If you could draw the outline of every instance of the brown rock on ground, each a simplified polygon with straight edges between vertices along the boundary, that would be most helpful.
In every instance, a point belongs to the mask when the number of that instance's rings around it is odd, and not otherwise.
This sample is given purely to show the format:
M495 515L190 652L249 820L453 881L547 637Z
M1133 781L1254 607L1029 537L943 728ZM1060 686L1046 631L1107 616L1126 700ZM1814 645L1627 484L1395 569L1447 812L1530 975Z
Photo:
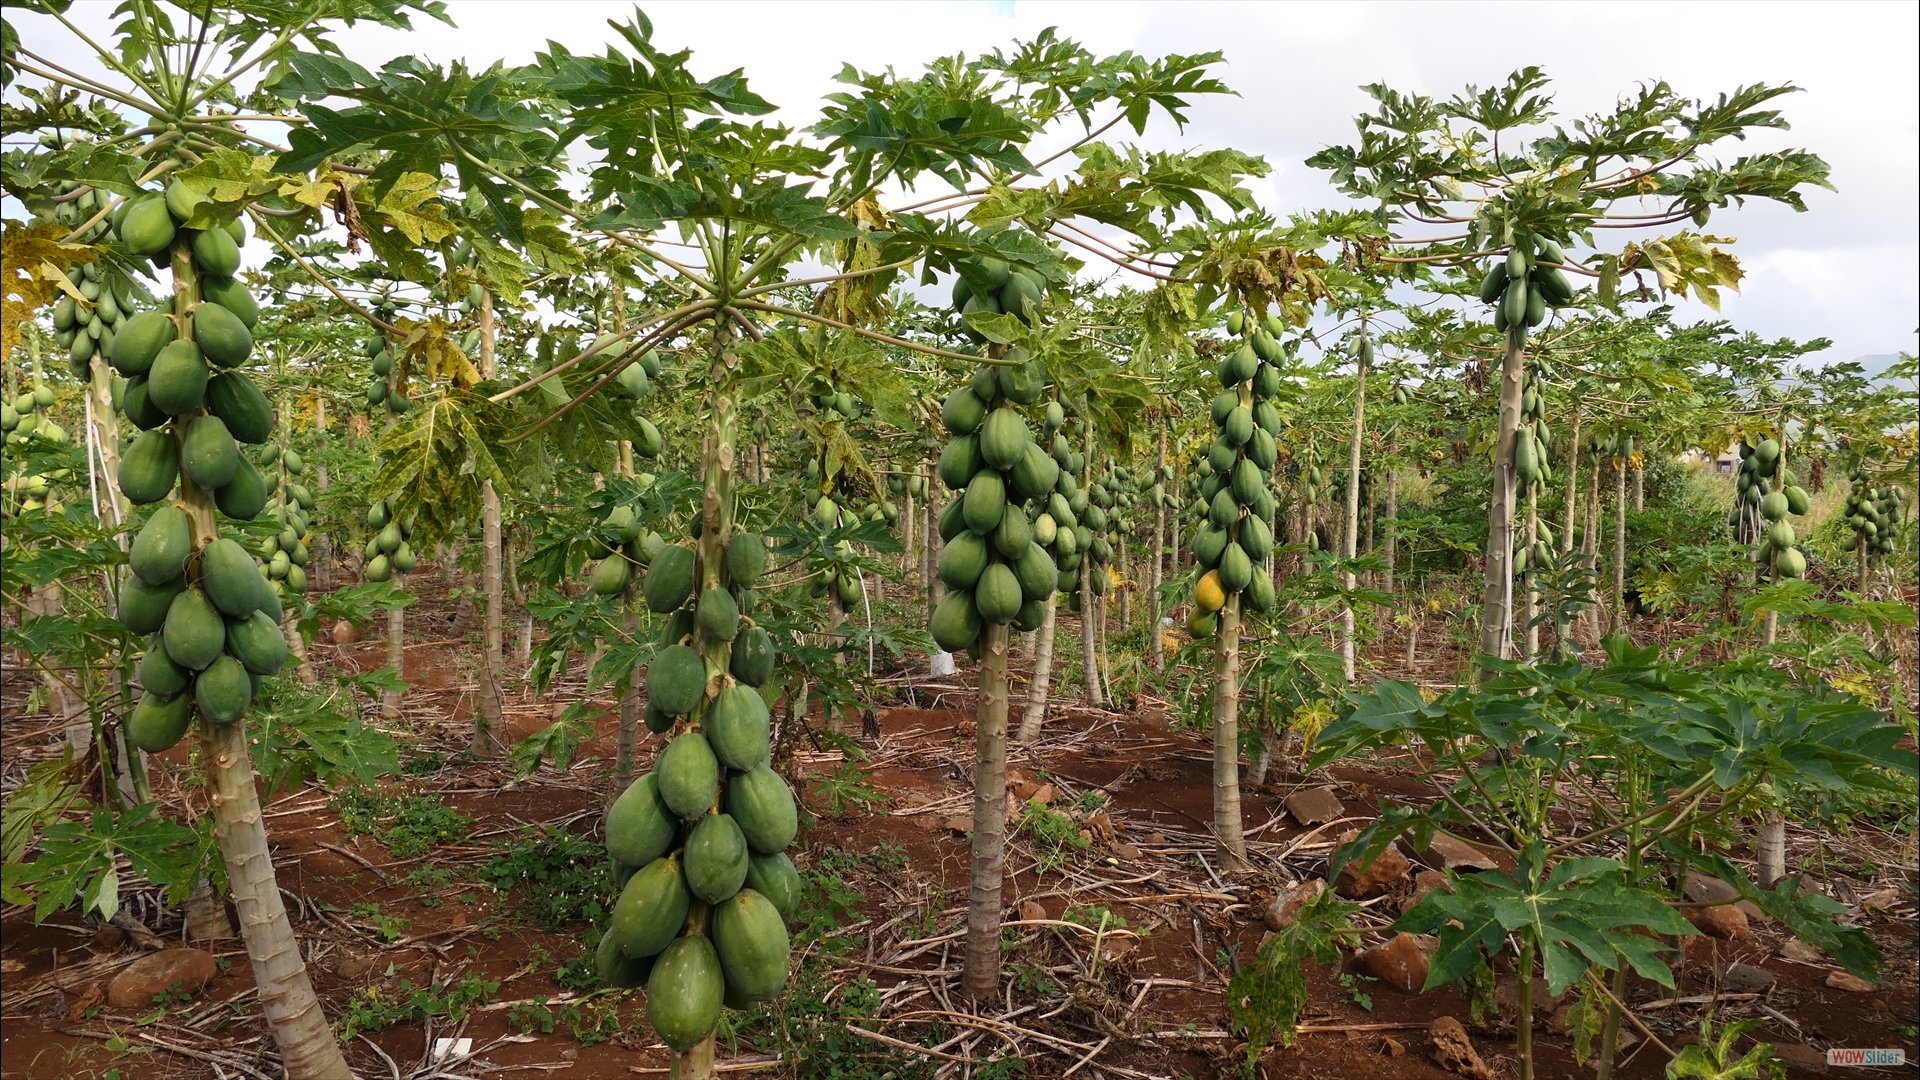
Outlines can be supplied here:
M1046 908L1036 900L1026 900L1020 905L1019 914L1020 919L1024 921L1046 920L1049 916Z
M109 924L103 924L94 933L91 940L91 945L94 950L102 952L109 952L117 950L126 942L127 934L122 928Z
M1326 885L1324 880L1315 878L1292 885L1277 894L1266 910L1263 917L1266 926L1271 930L1277 931L1291 925L1297 920L1299 912L1304 905L1325 891Z
M1788 1066L1789 1071L1801 1071L1819 1074L1827 1074L1830 1068L1824 1051L1805 1044L1775 1044L1775 1055Z
M1434 1062L1443 1069L1473 1080L1495 1080L1494 1073L1479 1056L1460 1021L1450 1016L1443 1016L1434 1020L1429 1027L1430 1049Z
M1716 980L1723 990L1734 993L1763 992L1771 988L1777 981L1773 973L1755 965L1735 962L1716 966L1714 972Z
M1843 971L1836 971L1829 974L1824 983L1827 987L1855 993L1867 993L1878 989L1877 985Z
M1750 936L1750 928L1747 914L1735 905L1718 905L1710 907L1687 909L1686 917L1706 935L1727 940L1743 940Z
M1358 965L1369 975L1406 992L1419 992L1425 985L1428 975L1430 957L1438 945L1437 939L1424 935L1399 933L1385 943L1362 953L1356 958Z
M344 979L355 980L361 979L371 970L375 963L375 957L354 957L348 956L341 959L335 966L334 971L337 976Z
M1493 856L1464 840L1443 832L1436 832L1428 849L1422 854L1429 863L1438 863L1441 868L1450 869L1491 870L1497 868L1499 864Z
M151 1006L154 996L175 986L188 993L198 993L219 971L210 953L194 948L172 948L143 956L117 974L108 987L108 1003L117 1008L135 1008Z
M349 621L341 620L334 623L331 628L329 634L332 641L336 646L345 646L355 644L359 639L359 634L356 627Z
M1824 965L1827 961L1826 954L1818 947L1798 939L1789 939L1778 949L1778 955L1785 960L1802 964Z
M1389 844L1368 867L1361 868L1357 862L1349 864L1342 869L1335 889L1342 897L1359 900L1370 899L1390 891L1392 886L1408 876L1411 866L1395 845ZM1356 839L1359 834L1356 829L1343 834L1338 843L1343 845Z
M1337 820L1346 815L1346 809L1331 787L1322 786L1297 790L1283 800L1284 809L1300 824L1309 826Z
M1728 901L1736 901L1733 905L1741 910L1750 921L1767 921L1768 919L1758 906L1749 901L1737 900L1739 893L1730 885L1718 878L1690 871L1683 882L1683 893L1686 899L1698 903L1718 903Z
M1431 870L1424 870L1417 873L1414 878L1414 889L1401 910L1411 909L1425 899L1428 894L1437 889L1451 892L1451 884L1447 875L1443 872Z

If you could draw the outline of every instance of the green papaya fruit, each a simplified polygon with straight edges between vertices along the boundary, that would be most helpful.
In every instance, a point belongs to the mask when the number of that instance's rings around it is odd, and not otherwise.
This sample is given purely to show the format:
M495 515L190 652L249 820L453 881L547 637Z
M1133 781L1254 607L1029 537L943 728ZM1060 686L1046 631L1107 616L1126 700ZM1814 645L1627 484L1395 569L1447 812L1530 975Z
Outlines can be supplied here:
M254 344L253 335L244 322L235 314L219 304L203 303L194 309L192 324L192 336L207 361L220 366L231 368L243 363L250 357Z
M1224 529L1209 524L1196 532L1191 545L1197 564L1204 569L1211 569L1217 566L1229 540L1228 532Z
M128 743L148 753L160 753L177 744L186 732L190 719L191 695L182 693L170 698L163 698L150 692L143 695L125 722L123 730Z
M171 419L170 415L152 405L148 393L146 376L134 376L129 379L121 397L121 410L138 429L148 431L163 425Z
M146 385L147 398L152 406L169 416L177 416L200 407L208 383L209 371L198 347L191 340L176 340L162 347L149 369Z
M151 643L136 667L135 678L141 689L163 699L170 699L184 692L190 685L192 673L172 662L161 643L156 640Z
M969 530L980 536L986 536L998 526L1006 508L1006 494L1005 483L1000 473L989 469L983 469L975 475L967 485L963 503L963 516Z
M981 618L970 590L960 589L950 591L937 607L930 620L930 633L944 651L955 652L968 648L978 639L981 628Z
M985 568L974 590L974 601L981 620L992 623L1009 623L1018 613L1025 599L1019 581L1011 568L1005 563L995 562Z
M957 389L947 397L942 409L942 422L947 431L956 436L971 434L979 428L986 416L987 403L968 386Z
M266 443L274 430L275 418L271 404L250 377L241 372L228 371L215 374L209 379L205 392L206 405L211 414L221 419L234 439L240 442L255 445Z
M219 489L230 482L238 468L239 456L237 445L224 422L218 416L202 415L191 420L181 449L181 467L186 476L202 488L210 491Z
M200 230L194 234L192 245L195 260L199 269L219 277L231 277L238 271L240 262L239 248L232 235L222 228Z
M116 611L121 622L131 631L137 634L147 634L159 632L163 626L172 601L185 587L184 577L177 575L172 581L156 586L148 584L137 574L130 574L120 587Z
M679 715L691 712L704 694L707 679L705 665L699 654L689 646L676 644L661 650L649 665L646 684L649 698L667 713Z
M644 985L652 969L654 957L650 956L634 959L626 958L615 935L610 930L603 935L596 949L595 961L596 973L601 981L608 986L625 989L637 988Z
M684 605L693 592L695 555L691 548L680 545L671 545L665 548L650 562L643 587L643 593L649 610L657 614L666 614Z
M240 661L230 655L218 655L194 680L194 702L201 716L211 723L225 725L234 723L243 717L252 699L253 683Z
M712 806L719 784L719 764L704 736L698 732L688 732L674 738L661 753L655 769L660 796L672 812L682 819L695 820L705 815Z
M644 865L627 880L615 905L608 932L624 956L631 959L655 956L672 944L684 925L691 903L680 861L673 857L657 857Z
M192 538L190 522L184 510L175 504L158 508L136 537L129 551L129 567L149 586L163 585L180 579L192 552Z
M1505 260L1496 260L1483 278L1479 288L1479 298L1482 303L1490 306L1499 302L1505 293L1510 278Z
M171 603L161 631L163 643L171 659L178 665L196 671L202 671L220 655L225 644L225 622L201 589L188 588L179 593Z
M1796 485L1790 485L1784 489L1783 493L1787 500L1789 512L1795 516L1805 516L1810 511L1810 499L1807 492L1802 488Z
M208 599L222 614L235 619L245 619L259 609L264 586L256 565L240 544L231 539L221 538L211 542L202 550L200 563L201 585Z
M711 942L706 937L684 937L675 940L660 953L648 978L647 1005L649 1021L663 1042L679 1053L689 1050L712 1034L718 1022L724 991L724 981L719 961Z
M991 412L980 427L980 448L983 459L994 469L1006 471L1021 463L1031 442L1031 437L1023 417L1014 408L1002 407Z
M696 606L696 627L711 642L731 642L738 634L740 619L739 607L731 593L725 588L716 587L703 590Z
M258 610L244 619L232 620L227 623L227 649L250 673L266 676L277 674L288 656L288 645L284 633L275 618L265 610ZM272 593L270 587L262 592Z
M769 854L785 849L797 835L798 819L796 803L784 780L768 766L762 765L735 775L727 783L726 809L754 851Z
M705 721L704 732L717 759L728 768L743 771L768 763L770 754L770 727L768 707L759 693L750 687L736 684L725 689L717 696L712 710Z
M216 506L224 515L237 520L254 521L267 504L268 496L266 481L250 460L241 454L233 479L214 492Z
M631 565L623 554L616 553L597 561L591 574L590 588L593 593L603 596L617 596L624 592L631 578Z
M120 235L130 253L141 258L152 257L167 250L174 242L176 227L164 198L156 194L130 201L120 225Z
M692 895L711 904L717 904L734 895L745 881L748 867L748 853L746 839L732 817L724 813L708 813L698 822L688 835L683 860L687 888Z
M244 327L250 331L257 323L259 311L258 304L243 283L232 277L210 275L200 278L200 287L203 300L216 304L237 318Z
M118 485L123 495L137 506L165 500L174 489L178 474L178 446L170 433L158 430L145 432L135 438L123 454L117 474Z
M678 826L672 811L659 795L655 773L648 773L629 785L608 810L606 821L606 844L610 858L627 865L646 866L670 850L677 836Z
M771 899L752 889L743 889L714 908L712 934L728 987L749 1001L769 1001L777 999L786 986L791 964L790 943L781 911Z
M756 585L765 571L767 563L767 550L763 540L758 533L742 532L734 535L727 544L726 558L729 581L735 586L750 588Z
M984 458L980 453L978 435L968 434L952 439L941 453L938 464L938 473L943 483L950 491L963 491L974 476L984 468Z
M155 310L138 314L128 319L116 334L108 357L113 367L124 375L130 376L147 374L157 356L165 346L176 339L175 324L167 312Z
M734 678L749 686L758 687L765 684L771 676L776 657L771 637L765 630L758 627L748 627L735 639L729 669Z

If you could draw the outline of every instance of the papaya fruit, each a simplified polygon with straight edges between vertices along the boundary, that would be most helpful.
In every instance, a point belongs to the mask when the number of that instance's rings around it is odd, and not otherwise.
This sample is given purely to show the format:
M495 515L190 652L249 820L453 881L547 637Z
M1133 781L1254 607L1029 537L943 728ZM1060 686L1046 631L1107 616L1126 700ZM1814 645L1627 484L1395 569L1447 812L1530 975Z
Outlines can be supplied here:
M983 623L1009 623L1017 614L1025 599L1017 577L1006 563L996 562L986 568L974 590L975 605Z
M964 516L964 498L955 498L948 503L936 517L936 530L944 542L951 542L954 538L967 531Z
M726 588L714 587L703 591L696 605L695 618L696 627L711 642L730 642L737 636L740 622L740 613L738 605L731 593Z
M784 780L768 766L762 765L732 776L727 785L726 810L752 849L764 855L784 850L797 835L798 819L795 801Z
M120 236L131 254L144 258L152 257L167 250L175 238L176 226L164 199L155 194L129 203L120 225Z
M1001 392L1010 400L1020 405L1031 405L1038 401L1045 388L1046 374L1043 364L1029 358L1016 360L1016 356L1027 357L1026 349L1009 349L1004 359L1015 362L999 367L996 372L996 378Z
M735 639L729 669L734 678L749 686L758 687L765 684L771 676L775 662L775 652L770 635L763 628L749 627Z
M984 468L984 459L981 455L978 436L974 433L953 438L943 450L938 462L938 473L942 482L949 490L960 491L966 488L974 476Z
M672 729L676 722L676 717L661 710L650 701L643 707L642 716L643 721L652 733L663 733Z
M118 594L116 610L119 619L129 630L137 634L147 634L159 632L163 626L172 601L185 587L184 578L178 575L171 581L157 586L148 584L137 574L130 574L122 584Z
M1774 566L1782 577L1792 579L1803 577L1808 566L1804 554L1796 548L1787 548L1777 552L1774 558Z
M679 859L671 857L656 857L633 874L622 888L611 918L608 933L616 942L621 953L630 960L658 954L672 943L685 922L691 903Z
M989 559L988 541L970 531L965 531L952 538L942 550L937 565L936 572L942 582L950 589L971 589L985 570Z
M1055 563L1043 547L1036 543L1031 543L1012 564L1013 572L1023 597L1028 602L1043 601L1057 589L1058 573Z
M631 565L624 555L617 552L598 561L595 565L590 578L590 589L594 594L604 596L617 596L624 592L631 578Z
M1220 436L1233 447L1243 446L1252 438L1255 427L1252 412L1248 407L1236 404L1220 426Z
M127 376L146 375L162 349L176 338L175 324L167 312L155 310L138 314L126 320L115 336L109 359L114 369Z
M1025 420L1016 410L1008 407L1000 407L987 416L980 429L980 446L982 456L988 465L998 470L1008 471L1023 460L1031 439Z
M1040 499L1053 489L1059 474L1058 464L1035 442L1029 439L1020 459L1008 470L1007 481L1013 497L1021 502Z
M743 771L768 763L770 752L770 724L768 707L759 693L750 687L737 684L722 690L704 724L704 733L717 759L728 768Z
M803 886L798 872L791 860L783 851L769 854L750 853L747 878L744 887L760 894L771 902L782 918L790 921L797 915L802 897Z
M996 528L1006 510L1006 495L1005 484L1001 474L990 469L982 469L968 482L963 500L963 516L968 529L978 536L986 536Z
M692 895L711 904L717 904L737 893L746 876L748 865L747 842L735 820L726 813L708 813L698 822L688 835L683 860L687 888Z
M184 692L190 685L192 673L172 662L160 642L153 640L137 665L135 675L137 683L144 691L164 699L170 699Z
M691 548L681 545L666 546L651 562L643 586L643 593L649 610L657 614L669 613L685 604L693 591L695 555Z
M149 692L143 695L125 722L123 730L128 742L139 749L151 753L160 753L177 744L186 732L190 718L191 696L184 693L166 699Z
M1276 440L1264 430L1256 426L1249 441L1244 448L1247 459L1263 472L1271 471L1277 462L1278 449Z
M130 377L121 395L120 409L139 430L149 431L169 421L172 417L151 404L148 393L146 376Z
M175 340L162 348L149 369L146 386L147 397L152 406L170 416L178 416L200 406L207 386L209 372L198 346L187 340Z
M658 793L670 810L682 819L695 820L705 815L712 806L719 784L720 775L718 762L704 736L698 732L688 732L673 739L662 752L655 767Z
M188 478L201 487L210 491L219 489L231 481L238 467L239 454L236 443L225 424L218 416L202 415L191 420L181 450L181 466Z
M1805 489L1795 485L1789 485L1782 492L1787 499L1789 512L1795 516L1804 516L1810 511L1810 499Z
M1264 363L1257 368L1252 383L1252 391L1256 398L1264 400L1275 397L1281 389L1281 375L1275 363Z
M612 987L630 989L644 985L653 965L653 956L631 959L625 956L615 935L610 931L603 935L596 949L595 960L596 973L602 983Z
M711 942L706 937L683 937L673 941L657 957L647 983L648 1020L662 1040L675 1051L683 1052L702 1042L717 1027L724 991L724 981L719 961Z
M758 533L742 532L732 536L727 545L726 558L729 581L737 587L750 588L756 585L764 573L767 563L767 552L765 543Z
M662 647L682 642L694 632L693 612L685 607L677 609L667 616L658 642Z
M944 651L955 652L971 647L978 638L982 627L981 619L970 590L958 589L949 592L937 607L930 620L930 634Z
M1022 555L1031 544L1033 533L1032 524L1023 513L1013 509L1003 514L1000 524L992 535L992 546L1004 559L1015 559Z
M651 458L658 457L664 448L664 441L656 426L646 418L636 416L633 421L639 438L634 440L635 451L645 457Z
M259 609L264 585L255 563L239 543L231 539L221 538L211 542L202 550L200 562L200 583L209 601L223 615L236 619L245 619Z
M657 776L649 773L632 782L608 810L606 821L606 847L611 858L627 865L646 866L668 851L677 837L678 826L673 813L659 794Z
M717 906L713 913L712 935L728 988L749 1001L770 1001L776 999L785 988L791 966L790 943L781 911L769 898L752 889L742 889Z
M141 505L162 501L172 492L178 478L178 446L169 432L155 430L145 432L135 438L122 456L117 475L118 485L123 495L132 503Z
M707 679L704 661L694 649L685 645L675 644L661 650L650 663L646 682L649 698L668 714L681 715L691 712L704 694Z
M223 277L230 277L238 271L240 262L240 250L232 235L222 228L203 229L194 234L192 245L195 261L200 269L208 273Z
M1221 587L1228 592L1239 592L1244 590L1253 577L1252 561L1238 542L1229 542L1224 549L1217 571Z
M192 551L191 525L185 511L178 506L172 504L158 508L136 537L129 551L129 566L147 586L163 585L180 579Z
M1257 563L1266 560L1272 551L1274 541L1272 532L1266 521L1258 516L1249 516L1241 521L1238 543L1249 559Z
M1052 515L1047 512L1040 512L1033 522L1033 542L1043 547L1049 547L1053 545L1057 537L1058 527Z
M1195 606L1198 611L1209 613L1217 612L1225 604L1226 594L1218 569L1210 570L1197 581L1195 589Z
M232 437L240 442L255 445L266 443L274 430L275 418L271 404L252 379L242 372L229 371L215 374L209 379L205 393L205 402L210 413L223 421Z
M987 404L970 386L957 388L945 401L942 408L942 422L947 431L956 436L964 436L975 432L981 425L986 416Z
M214 492L215 504L224 515L237 520L254 521L267 504L268 494L266 479L245 455L241 455L234 476L228 483Z
M239 316L219 304L203 303L194 309L192 323L193 340L199 347L204 358L215 365L231 368L244 363L250 356L254 346L253 334Z
M251 702L253 685L246 669L235 657L220 654L194 679L195 706L203 718L216 725L229 725L241 719Z
M1231 472L1230 485L1235 502L1242 506L1252 506L1258 499L1265 486L1264 476L1256 465L1250 460L1244 457L1236 462Z
M284 633L275 618L264 610L259 610L244 619L230 620L227 625L227 650L251 673L262 676L273 676L282 668L288 654L288 645ZM261 590L269 594L273 591L269 588Z
M234 316L250 331L257 323L259 309L257 303L245 286L233 277L208 274L202 277L199 283L203 300L216 304Z
M225 624L218 611L200 589L188 588L179 593L171 603L161 631L163 644L175 664L197 672L205 669L219 657L225 644Z

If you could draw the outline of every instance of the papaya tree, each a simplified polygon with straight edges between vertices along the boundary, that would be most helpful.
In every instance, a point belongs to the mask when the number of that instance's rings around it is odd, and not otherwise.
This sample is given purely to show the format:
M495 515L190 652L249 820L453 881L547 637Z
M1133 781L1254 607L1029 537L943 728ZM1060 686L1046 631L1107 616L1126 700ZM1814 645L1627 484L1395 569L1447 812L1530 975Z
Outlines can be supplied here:
M1617 308L1624 300L1690 296L1717 309L1721 288L1737 288L1742 272L1725 239L1703 232L1714 212L1757 198L1804 210L1804 189L1829 186L1826 162L1802 149L1760 153L1721 163L1706 156L1715 146L1754 130L1788 126L1774 102L1797 88L1754 83L1709 99L1687 99L1665 82L1648 83L1618 101L1610 111L1569 126L1559 125L1548 78L1539 67L1526 67L1488 89L1472 86L1444 100L1369 84L1374 110L1356 118L1359 144L1330 147L1308 159L1348 196L1377 206L1389 223L1382 263L1408 269L1428 290L1475 298L1493 309L1490 332L1499 349L1499 426L1494 445L1494 488L1489 505L1480 645L1483 654L1503 658L1513 654L1513 562L1516 545L1516 454L1526 377L1527 340L1553 311L1568 305ZM1570 275L1595 281L1593 294L1576 295ZM1621 230L1634 238L1616 247L1598 239ZM1590 250L1570 256L1563 245Z

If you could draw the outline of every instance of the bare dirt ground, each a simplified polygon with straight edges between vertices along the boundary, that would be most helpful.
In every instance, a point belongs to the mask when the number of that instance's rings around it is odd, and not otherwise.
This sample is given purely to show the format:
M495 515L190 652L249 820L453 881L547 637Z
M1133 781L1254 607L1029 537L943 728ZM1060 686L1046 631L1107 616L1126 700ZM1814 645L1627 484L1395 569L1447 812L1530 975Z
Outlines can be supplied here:
M968 1004L958 994L972 812L973 706L966 669L945 683L899 680L896 700L875 703L880 736L863 740L873 800L835 803L822 780L846 759L798 740L791 764L814 818L794 847L796 862L847 906L822 934L798 936L789 1028L814 1033L785 1062L767 1054L770 1019L720 1049L724 1067L770 1075L840 1076L894 1062L898 1069L857 1075L1211 1077L1244 1076L1245 1042L1230 1031L1225 982L1262 942L1270 900L1292 884L1323 877L1339 834L1375 817L1383 803L1423 804L1439 796L1400 760L1386 755L1302 778L1283 765L1243 799L1254 871L1223 876L1211 840L1211 748L1205 734L1171 727L1161 702L1122 715L1061 704L1038 745L1010 751L1011 788L1072 820L1059 851L1028 832L1014 832L1003 891L1007 950L1003 1000ZM511 842L562 830L597 840L616 727L609 712L565 774L548 768L518 783L506 765L460 761L474 703L458 613L423 579L405 674L415 687L394 730L410 739L408 775L382 779L390 793L432 797L473 819L470 832L405 859L371 836L348 836L336 798L315 786L277 795L266 810L276 869L313 982L335 1027L354 1004L396 1004L423 988L477 980L495 986L460 1015L403 1021L346 1042L347 1057L361 1077L666 1076L666 1055L644 1023L644 991L597 995L555 980L563 964L589 953L594 931L584 923L546 930L527 920L518 893L499 894L475 876ZM1844 836L1795 831L1795 854L1825 844L1827 875L1815 882L1872 932L1889 959L1881 984L1856 987L1772 922L1754 919L1743 936L1687 938L1677 991L1630 979L1631 1035L1619 1076L1657 1078L1704 1014L1763 1021L1750 1037L1781 1045L1795 1076L1825 1073L1826 1047L1900 1047L1916 1059L1916 936L1911 839L1858 829ZM219 973L190 999L113 1009L103 999L112 976L148 951L121 929L62 912L36 927L27 908L5 908L0 963L5 1009L0 1078L271 1077L280 1073L238 939L187 942L181 919L125 876L128 908L169 946L210 951ZM1506 1007L1478 1024L1455 989L1415 994L1373 978L1350 951L1344 962L1308 970L1309 1000L1295 1045L1265 1051L1257 1075L1405 1080L1459 1076L1437 1063L1429 1027L1441 1017L1458 1018L1491 1077L1515 1076L1513 976L1496 988ZM44 718L25 709L29 675L9 666L4 683L7 785L58 748ZM1545 995L1535 994L1538 1076L1581 1077L1561 1002ZM1362 947L1384 943L1429 854L1409 852L1416 861L1364 901ZM534 732L583 692L578 676L538 700L511 698L513 738ZM312 658L323 667L365 671L385 662L380 641L336 647L322 640ZM1325 786L1345 813L1308 825L1282 808L1291 792ZM1763 969L1772 984L1754 991L1726 987L1727 964ZM470 1038L472 1051L436 1061L435 1042ZM186 767L192 739L164 756ZM659 745L655 735L642 742L643 768ZM1402 642L1384 642L1379 652L1397 662Z

